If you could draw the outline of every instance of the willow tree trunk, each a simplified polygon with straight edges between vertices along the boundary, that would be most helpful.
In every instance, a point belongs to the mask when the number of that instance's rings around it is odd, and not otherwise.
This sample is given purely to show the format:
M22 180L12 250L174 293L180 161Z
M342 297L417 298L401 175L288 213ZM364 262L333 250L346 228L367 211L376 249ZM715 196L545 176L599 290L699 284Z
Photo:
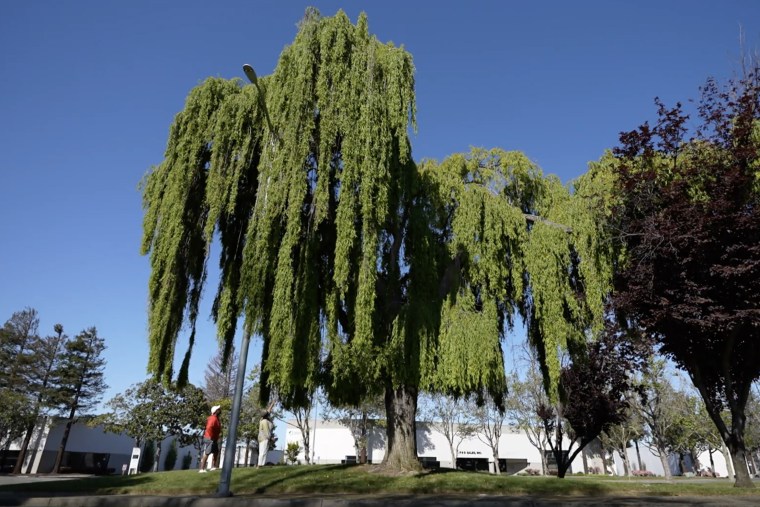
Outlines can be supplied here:
M387 417L387 450L382 463L386 467L398 470L417 470L422 469L417 457L416 438L416 429L417 391L415 387L402 385L398 387L386 386L385 395L385 405Z

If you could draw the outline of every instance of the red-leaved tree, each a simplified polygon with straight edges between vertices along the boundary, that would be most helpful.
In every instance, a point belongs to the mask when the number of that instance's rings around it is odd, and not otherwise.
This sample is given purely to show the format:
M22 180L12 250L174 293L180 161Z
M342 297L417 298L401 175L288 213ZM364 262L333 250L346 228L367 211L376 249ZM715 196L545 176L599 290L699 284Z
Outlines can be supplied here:
M752 487L745 460L745 408L753 381L760 377L760 188L760 67L756 64L722 88L712 79L703 87L698 109L698 126L692 133L687 127L688 118L680 104L669 110L658 100L659 118L655 125L644 124L636 130L621 134L621 146L615 150L618 163L619 226L627 260L616 281L616 306L655 338L662 352L690 375L733 458L737 486ZM724 408L730 412L730 422L723 418Z

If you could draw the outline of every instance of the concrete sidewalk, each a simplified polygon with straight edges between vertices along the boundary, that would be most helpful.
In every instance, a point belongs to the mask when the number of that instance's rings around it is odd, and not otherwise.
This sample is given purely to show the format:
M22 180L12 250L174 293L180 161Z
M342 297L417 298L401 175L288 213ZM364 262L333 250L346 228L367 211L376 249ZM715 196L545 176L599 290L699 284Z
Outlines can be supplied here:
M236 496L224 498L205 496L181 496L177 497L125 495L87 496L32 496L3 492L0 496L0 506L51 507L247 507L378 507L390 505L397 507L461 507L466 506L489 507L512 507L605 506L672 507L676 506L723 507L753 507L760 504L760 496L732 497L665 497L661 496L623 497L555 497L479 495L475 496L427 496L403 495L381 496L329 495L309 496L301 495L269 497L263 496Z

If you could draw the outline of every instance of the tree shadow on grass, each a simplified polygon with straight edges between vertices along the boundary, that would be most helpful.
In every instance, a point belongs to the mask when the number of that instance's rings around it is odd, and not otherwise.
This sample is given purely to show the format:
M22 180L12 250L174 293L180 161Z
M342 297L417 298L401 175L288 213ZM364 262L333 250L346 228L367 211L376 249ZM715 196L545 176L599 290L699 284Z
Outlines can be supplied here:
M153 479L147 474L124 476L97 476L74 479L61 476L59 480L48 478L43 481L35 481L31 479L27 482L12 484L0 485L0 492L20 492L27 493L27 496L51 496L85 494L89 495L96 494L101 495L118 494L126 488L139 488L154 483Z

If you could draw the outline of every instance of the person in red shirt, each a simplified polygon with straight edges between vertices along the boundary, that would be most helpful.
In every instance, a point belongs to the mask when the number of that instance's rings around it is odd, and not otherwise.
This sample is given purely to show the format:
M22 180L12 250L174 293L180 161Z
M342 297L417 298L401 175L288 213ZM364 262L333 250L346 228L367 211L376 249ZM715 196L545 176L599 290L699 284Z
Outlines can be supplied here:
M216 405L211 408L211 414L207 419L203 440L204 446L202 457L200 463L200 468L199 473L203 473L207 472L206 467L207 458L212 454L216 457L219 453L219 447L218 443L221 433L221 423L219 417L221 413L221 407ZM212 464L211 471L216 469Z

